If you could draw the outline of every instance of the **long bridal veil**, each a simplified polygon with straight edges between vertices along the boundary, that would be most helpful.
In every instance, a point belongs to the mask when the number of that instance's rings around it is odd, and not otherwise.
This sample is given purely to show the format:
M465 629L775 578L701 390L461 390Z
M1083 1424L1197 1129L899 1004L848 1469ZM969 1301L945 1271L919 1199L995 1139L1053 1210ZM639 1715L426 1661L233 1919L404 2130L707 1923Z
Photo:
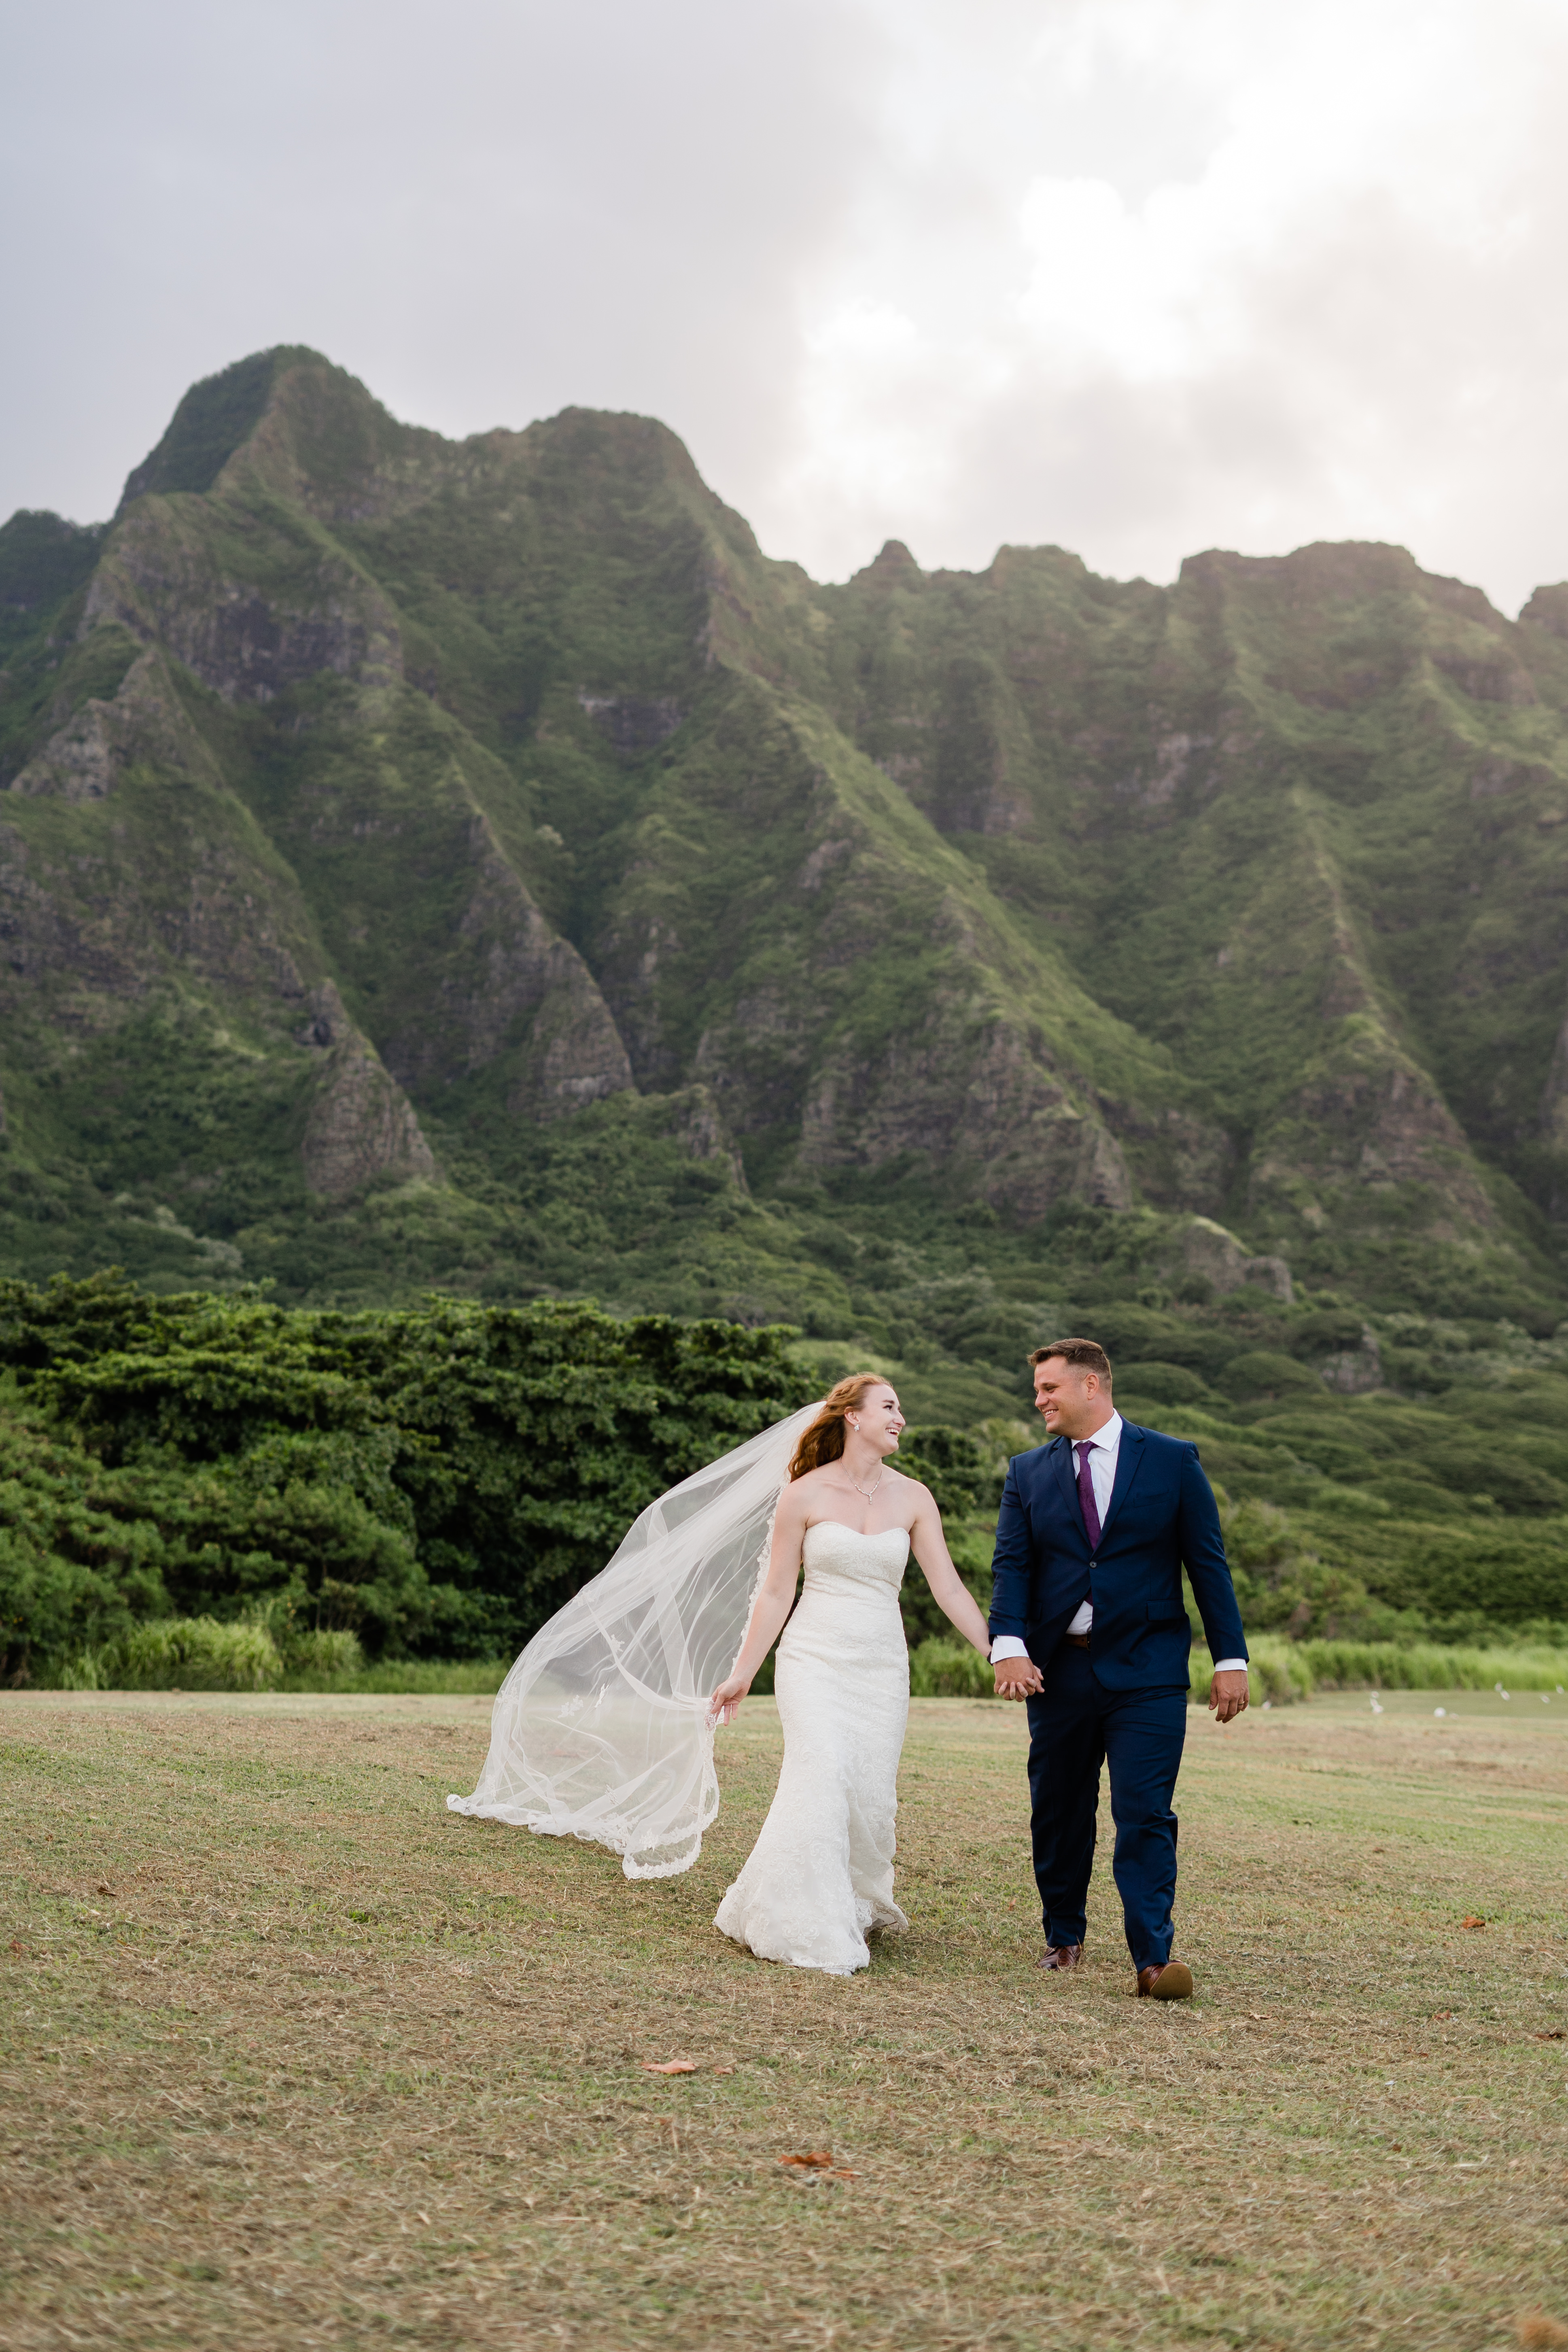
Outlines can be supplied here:
M813 1403L669 1489L637 1518L610 1562L529 1642L497 1695L488 1759L471 1797L447 1796L450 1810L601 1843L621 1855L628 1878L671 1876L692 1866L719 1803L708 1696L733 1668L766 1562L772 1520L795 1445L818 1407Z

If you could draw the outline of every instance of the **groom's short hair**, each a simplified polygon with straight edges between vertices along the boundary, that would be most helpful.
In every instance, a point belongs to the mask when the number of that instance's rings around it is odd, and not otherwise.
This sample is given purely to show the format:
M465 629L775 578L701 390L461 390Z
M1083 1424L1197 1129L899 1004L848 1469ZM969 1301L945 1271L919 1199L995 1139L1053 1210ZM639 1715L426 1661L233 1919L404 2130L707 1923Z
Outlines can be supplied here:
M1031 1351L1027 1360L1033 1367L1051 1358L1060 1358L1069 1364L1096 1373L1107 1386L1110 1386L1112 1377L1110 1361L1104 1349L1098 1343L1083 1338L1068 1338L1046 1344Z

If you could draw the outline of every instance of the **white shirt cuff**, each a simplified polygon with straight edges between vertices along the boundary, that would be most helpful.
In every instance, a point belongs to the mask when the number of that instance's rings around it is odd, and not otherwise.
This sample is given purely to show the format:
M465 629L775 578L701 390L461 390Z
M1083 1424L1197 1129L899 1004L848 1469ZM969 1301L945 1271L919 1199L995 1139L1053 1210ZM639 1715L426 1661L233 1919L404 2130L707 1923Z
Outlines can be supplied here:
M1014 1636L997 1636L993 1641L990 1652L990 1661L994 1665L1005 1659L1028 1656L1026 1646L1023 1641ZM1211 1671L1215 1673L1237 1671L1247 1672L1247 1661L1239 1657L1216 1661Z

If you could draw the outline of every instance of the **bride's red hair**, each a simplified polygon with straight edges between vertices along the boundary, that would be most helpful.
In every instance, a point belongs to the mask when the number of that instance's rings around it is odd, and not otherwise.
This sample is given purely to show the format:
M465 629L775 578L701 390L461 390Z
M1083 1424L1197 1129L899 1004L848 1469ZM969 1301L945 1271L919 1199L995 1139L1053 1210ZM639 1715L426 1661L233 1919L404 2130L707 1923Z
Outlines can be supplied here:
M846 1444L845 1413L860 1406L870 1389L890 1385L881 1376L867 1373L846 1377L833 1387L813 1421L805 1431L788 1468L791 1481L843 1456Z

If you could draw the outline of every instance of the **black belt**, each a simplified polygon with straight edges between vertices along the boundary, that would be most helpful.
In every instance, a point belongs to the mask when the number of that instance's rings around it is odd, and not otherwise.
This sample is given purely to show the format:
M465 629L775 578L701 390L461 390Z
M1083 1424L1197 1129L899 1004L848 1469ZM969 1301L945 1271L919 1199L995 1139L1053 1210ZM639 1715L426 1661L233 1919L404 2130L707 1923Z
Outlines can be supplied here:
M1062 1637L1068 1642L1077 1647L1087 1650L1090 1645L1090 1636L1086 1633L1076 1633L1068 1632Z

